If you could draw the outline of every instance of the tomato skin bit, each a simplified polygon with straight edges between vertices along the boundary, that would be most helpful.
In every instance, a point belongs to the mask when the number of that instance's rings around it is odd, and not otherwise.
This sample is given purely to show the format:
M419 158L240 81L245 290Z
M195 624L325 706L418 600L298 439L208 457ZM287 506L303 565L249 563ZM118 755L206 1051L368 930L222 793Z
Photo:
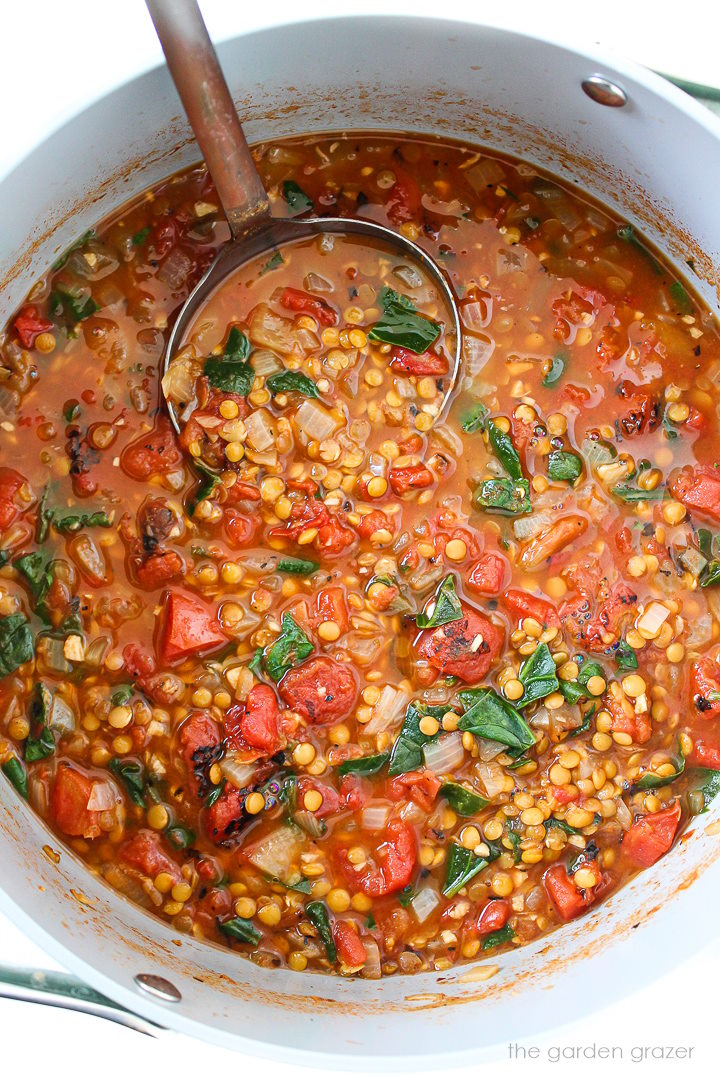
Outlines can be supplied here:
M621 843L622 852L638 866L646 868L658 861L671 847L678 827L681 815L680 802L675 802L672 806L654 813L648 814L638 819L625 834Z
M547 628L555 628L560 629L561 624L558 613L554 605L543 599L518 589L508 589L503 596L503 603L510 613L521 622L523 618L533 617Z
M220 746L221 738L218 725L206 712L192 713L180 730L179 740L189 779L198 796L202 795L207 785L204 769L213 756L213 751Z
M332 930L333 939L337 950L338 960L347 967L358 968L366 962L367 954L355 924L349 921L341 920L336 920L333 925Z
M178 883L182 880L178 865L164 850L158 833L148 829L142 829L118 849L118 857L125 865L138 870L147 877L153 879L160 873L166 873L170 875L174 883Z
M10 468L2 467L0 471L0 531L7 529L17 518L22 511L15 501L18 493L26 481L21 474Z
M347 852L343 850L338 852L338 857L349 880L354 882L369 896L376 898L386 896L402 889L409 884L415 868L417 856L417 839L411 826L399 819L394 819L387 825L383 840L377 850L377 868L359 872L347 858Z
M219 648L226 643L227 639L215 617L202 601L190 595L173 591L165 594L163 609L160 619L160 629L158 641L158 656L161 663L171 664L192 655Z
M375 510L362 517L356 528L358 535L361 539L369 540L374 533L384 530L393 533L393 525L391 521L383 511Z
M478 917L477 922L477 929L480 934L484 935L502 929L507 923L512 913L511 907L508 901L504 900L492 900L487 903Z
M232 747L236 749L236 744L243 745L271 754L278 752L282 748L284 741L279 734L279 712L277 700L273 691L268 685L260 684L252 688L244 705L233 705L225 712L225 729Z
M548 897L560 916L565 921L572 920L585 911L593 902L592 890L579 890L571 879L563 865L555 864L548 869L543 876L543 883Z
M153 429L137 437L124 448L120 456L121 467L135 480L147 480L154 474L165 475L181 466L184 461L171 424L167 417L160 415Z
M344 590L338 586L319 590L315 597L311 617L312 628L316 631L323 622L334 622L338 625L341 635L345 634L349 628L349 619Z
M390 188L389 195L386 205L386 210L389 221L396 226L419 219L422 209L422 195L419 185L412 175L405 170L394 166L396 178L395 184Z
M687 509L694 511L715 523L720 523L720 476L716 470L708 466L688 466L670 478L669 487L675 499L683 503Z
M694 663L691 669L691 694L694 707L703 720L714 720L720 717L720 692L720 663L708 657L703 657Z
M61 762L58 767L51 795L51 812L58 829L66 835L88 839L95 839L103 833L100 827L100 812L87 810L87 806L95 780L78 767Z
M431 812L441 786L441 782L430 769L424 768L401 774L391 780L388 786L388 793L393 800L410 800L414 802L427 812Z
M456 676L469 684L484 678L502 649L505 635L502 629L474 609L462 603L463 618L437 628L422 631L415 643L415 650L420 657L428 662L439 674ZM481 639L480 645L473 648L479 635Z
M337 312L325 301L318 297L294 288L287 287L283 291L280 298L280 304L287 309L313 317L323 326L334 326L338 320Z
M306 661L298 667L287 672L280 681L278 688L281 696L287 705L313 723L324 724L345 719L354 707L358 690L353 668L326 657L318 657Z
M41 316L34 305L24 306L14 320L13 325L24 348L29 349L34 347L36 338L42 333L54 330L54 324L49 320Z
M435 481L433 475L427 467L421 464L404 466L399 468L391 468L389 475L390 486L396 495L401 496L411 491L424 489L433 485Z
M399 346L394 346L391 353L390 369L401 373L423 377L436 377L448 374L449 366L447 359L429 350L419 355Z

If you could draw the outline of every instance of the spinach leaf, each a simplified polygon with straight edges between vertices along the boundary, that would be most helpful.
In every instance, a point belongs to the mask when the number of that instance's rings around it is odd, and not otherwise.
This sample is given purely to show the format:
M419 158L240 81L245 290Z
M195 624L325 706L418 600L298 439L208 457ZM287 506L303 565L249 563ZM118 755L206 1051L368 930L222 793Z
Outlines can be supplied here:
M120 706L126 704L131 698L133 694L133 686L130 684L122 684L114 689L111 696L111 702L113 706Z
M564 820L551 816L544 823L546 828L556 828L562 830L568 835L578 835L582 834L582 830L574 827L570 825Z
M597 675L605 680L605 673L600 664L594 661L585 660L580 666L577 678L571 681L565 680L560 680L560 689L567 702L572 705L584 698L600 696L591 694L588 688L589 679ZM574 729L576 734L578 729Z
M212 787L204 802L204 806L208 808L212 807L218 800L224 792L226 785L226 781L224 777L220 783Z
M472 500L476 508L487 512L508 515L518 515L530 513L532 509L529 496L529 482L523 478L516 481L506 478L492 478L484 481L475 489Z
M520 669L518 677L524 688L524 692L520 700L516 703L518 710L542 698L546 697L558 689L559 683L556 672L556 666L546 642L540 642L536 647L533 653L525 660Z
M494 421L490 420L486 426L490 446L495 456L513 481L518 481L522 479L522 469L519 456L509 434L503 431Z
M35 601L36 609L41 606L52 584L54 573L54 560L39 550L20 557L13 561L13 565L24 577L29 587Z
M619 485L611 489L612 494L626 502L632 503L643 501L656 501L663 500L666 496L666 492L664 488L660 487L647 491L627 485Z
M250 920L236 916L224 922L218 922L219 929L226 935L242 942L256 945L262 940L262 934L253 924Z
M485 425L489 412L486 406L482 403L478 403L461 418L461 427L467 433L472 433L481 432L485 429Z
M319 567L319 563L315 561L286 556L279 559L277 566L278 571L295 575L306 576L315 572Z
M26 738L24 746L24 755L26 763L44 759L52 755L55 751L55 741L52 733L47 726L42 726L37 737L29 736Z
M405 908L409 907L417 894L417 886L409 884L402 889L397 895L401 907Z
M295 181L289 180L283 181L283 196L291 212L291 216L295 216L303 213L313 208L313 202L309 197L299 186Z
M1 767L4 774L16 790L26 801L28 797L28 786L27 773L23 764L17 757L12 757L4 762Z
M638 663L637 656L634 649L623 639L619 642L616 650L614 656L618 671L630 671L638 668Z
M62 533L68 533L77 531L82 528L91 527L109 527L113 524L107 514L103 511L82 512L78 513L71 510L54 509L48 512L47 520L51 523L56 530Z
M318 398L319 394L315 382L303 373L296 371L284 371L273 374L266 379L266 387L274 394L285 392L296 392L311 398Z
M558 450L550 453L548 461L548 477L554 481L567 481L573 483L581 476L583 469L583 463L579 456L571 452Z
M116 758L109 760L108 766L110 770L122 783L126 789L132 802L138 807L146 808L145 794L146 780L144 769L139 762L130 760L126 761Z
M520 862L522 857L521 842L521 837L519 833L513 829L508 828L506 834L512 848L513 859L516 864Z
M569 357L565 351L561 350L553 356L549 370L542 380L542 385L549 388L555 386L559 381L565 372Z
M147 239L151 231L150 226L145 226L136 232L131 239L133 246L142 246Z
M499 930L490 933L483 939L482 948L484 952L500 945L511 941L515 936L515 930L508 924Z
M258 678L260 678L262 673L262 658L263 652L262 648L258 648L255 653L252 659L247 665L250 671Z
M313 651L312 643L289 613L285 613L282 618L280 635L273 644L266 648L263 655L263 664L265 671L273 681L278 682L287 671L296 664L307 658Z
M499 857L501 852L499 847L484 841L489 850L488 856L480 856L469 850L455 843L451 843L449 850L446 880L442 891L444 896L449 898L455 895L471 880L490 865L490 863Z
M675 306L677 314L686 315L692 314L693 308L692 302L683 285L680 281L675 281L669 287L668 292Z
M187 512L189 517L193 517L199 503L211 497L220 482L220 478L213 472L209 469L198 459L193 459L193 464L197 470L201 473L201 478L196 489L187 506Z
M440 785L439 795L447 800L452 810L461 816L471 817L489 805L489 800L481 797L463 785L450 782Z
M28 711L31 724L36 727L42 727L46 725L50 717L53 700L53 694L41 683L37 683L34 688L32 696L29 702Z
M61 287L56 285L49 297L49 310L52 317L57 318L62 316L69 325L73 325L91 316L100 309L100 305L89 295L84 295L79 289L73 290L68 287Z
M379 753L364 757L347 760L339 765L336 769L338 775L343 776L350 774L365 776L373 775L381 771L391 756L387 753Z
M700 579L700 584L702 588L714 587L720 584L720 561L714 560L705 569Z
M337 952L333 937L327 908L322 901L314 901L305 907L306 916L318 932L319 936L325 947L327 958L334 963L337 959Z
M276 251L270 258L261 270L258 276L263 276L264 274L277 268L285 262L280 251Z
M25 616L20 613L15 613L0 618L0 678L9 675L23 664L31 660L34 654L34 642L29 623Z
M708 811L710 804L720 792L720 771L704 768L697 768L693 770L693 779L698 781L697 785L693 785L692 790L702 793L704 802L703 808L698 812L703 813Z
M165 829L165 834L172 845L178 850L184 850L191 847L195 842L195 835L193 831L181 823L177 823L169 826Z
M427 350L438 338L441 328L439 324L418 314L414 304L406 297L387 287L381 290L379 298L383 313L368 335L368 339L398 346L419 354Z
M393 746L389 763L388 776L395 776L421 768L424 764L422 747L436 737L425 735L420 729L420 721L428 715L439 721L448 709L441 706L428 706L417 700L408 705L401 730Z
M431 610L431 615L424 612L418 613L416 617L416 626L421 629L439 627L458 620L462 618L462 608L456 593L453 575L448 575L441 583L436 593Z
M685 770L685 758L680 746L672 761L675 772L666 776L662 776L649 772L644 773L630 786L629 793L631 795L641 792L660 788L673 783L682 776Z
M234 325L229 333L222 357L211 357L206 360L203 369L211 384L216 389L246 397L251 392L255 377L255 372L251 365L246 362L251 350L250 342L244 333Z
M461 718L458 726L461 731L469 731L482 738L499 742L512 749L523 751L534 745L536 740L534 734L518 711L493 690L488 688L480 691L469 698L465 698L465 692L460 692L460 698L464 706L466 701L471 702L470 706Z

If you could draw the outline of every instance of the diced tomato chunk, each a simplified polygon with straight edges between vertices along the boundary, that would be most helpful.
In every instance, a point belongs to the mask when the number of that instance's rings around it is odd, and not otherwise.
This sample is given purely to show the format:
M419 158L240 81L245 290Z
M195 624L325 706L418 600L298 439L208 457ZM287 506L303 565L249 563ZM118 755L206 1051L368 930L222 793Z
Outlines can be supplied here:
M36 338L42 333L52 330L54 324L49 320L39 315L37 308L32 305L24 306L14 320L13 324L23 347L29 349L34 347Z
M629 438L639 434L643 434L646 430L652 432L659 425L661 418L660 408L658 400L650 394L641 390L628 380L624 380L617 387L616 392L623 401L621 407L621 414L617 421L624 436Z
M421 658L426 660L442 675L453 675L469 683L475 683L483 679L502 649L504 638L503 630L469 605L462 603L462 617L443 626L422 631L415 643L416 652Z
M181 727L179 737L183 757L193 786L198 794L203 793L207 786L206 771L215 758L215 753L221 742L220 730L216 722L205 712L192 713Z
M225 729L233 748L244 745L273 755L282 748L284 741L279 734L279 711L276 695L268 685L260 684L252 688L244 705L233 705L225 713Z
M230 543L233 547L242 548L247 547L254 539L262 522L259 513L243 514L232 507L224 507L223 522L226 534Z
M154 656L143 646L137 643L128 643L123 650L123 661L128 674L131 678L136 679L153 674L156 669L156 662Z
M340 721L349 715L357 699L357 686L352 667L338 662L328 657L318 657L307 661L298 667L287 672L281 680L278 689L285 703L311 722L321 724Z
M153 590L165 585L170 581L182 575L184 568L184 563L180 556L174 551L169 551L152 555L133 569L139 585L144 589Z
M381 897L397 891L409 884L416 864L417 852L417 841L414 831L410 825L399 819L393 819L386 828L383 841L377 849L377 865L375 869L359 870L348 860L346 851L339 851L338 856L350 881L354 881L369 897Z
M391 355L390 368L395 371L406 374L421 377L433 377L446 375L449 370L449 364L446 358L430 350L419 354L398 346L394 346Z
M687 466L670 479L669 487L674 497L684 504L686 508L697 513L714 522L720 523L720 471L708 466Z
M146 480L155 475L166 475L181 466L183 458L172 427L168 418L161 414L158 418L153 429L141 435L129 443L123 450L120 456L121 467L134 479Z
M339 585L319 590L314 599L311 614L311 621L313 629L317 631L320 625L325 622L333 622L337 624L341 635L347 632L349 625L349 619L344 590Z
M549 899L565 922L575 918L590 907L595 897L593 889L580 890L569 876L564 866L560 864L554 864L543 874L543 884Z
M26 481L21 474L10 468L2 467L0 471L0 530L5 530L14 522L21 510L17 500L18 493Z
M434 476L427 467L421 464L416 464L391 469L389 473L389 480L391 488L397 496L401 496L410 491L420 490L430 487L434 482Z
M365 963L367 956L366 950L362 942L355 923L343 920L337 920L333 925L332 930L333 940L335 944L339 961L348 967L353 968L361 967Z
M482 595L491 596L498 595L509 575L510 568L508 560L502 555L496 552L485 552L472 568L467 581L468 587Z
M126 865L138 870L148 877L154 879L159 873L168 873L175 883L181 880L180 870L176 862L164 851L160 837L158 833L149 829L141 829L138 833L120 847L118 851L118 859Z
M172 591L165 594L163 609L160 616L160 628L158 638L158 654L162 664L174 663L189 656L216 649L226 644L227 640L215 616L201 600L188 594Z
M386 210L389 221L395 225L418 220L422 210L422 194L416 179L404 169L394 166L396 178L395 184L389 189L389 195L386 204Z
M319 808L312 811L315 817L321 820L337 813L341 806L341 798L338 792L328 784L321 782L310 776L303 776L299 778L297 787L298 793L298 810L306 810L304 799L306 794L312 791L321 794L322 802Z
M714 720L720 717L720 664L715 660L709 657L702 657L694 663L691 669L691 691L694 707L703 719Z
M519 620L530 617L534 618L546 628L560 628L560 619L554 605L543 599L518 589L508 589L503 596L503 603L510 613Z
M101 835L100 820L100 811L87 809L95 780L81 769L63 762L58 766L51 794L51 812L58 829L69 836L93 839Z
M356 528L358 535L363 539L370 539L376 532L383 531L387 531L392 534L394 532L392 523L386 514L379 510L375 510L362 517Z
M506 900L491 900L484 907L477 920L477 928L479 933L483 935L497 931L503 928L507 923L512 913L510 903Z
M622 701L616 699L609 691L603 698L603 706L610 714L612 718L612 731L630 735L633 741L641 745L649 741L652 734L652 725L650 713L646 712L637 713L630 707L632 715L624 709Z
M418 770L410 771L393 778L388 785L388 792L390 797L395 800L407 799L411 800L427 812L431 811L441 785L440 781L431 770L424 768Z
M308 315L316 319L321 325L328 326L336 325L338 319L337 312L324 299L298 289L288 287L284 289L280 297L280 302L282 306L290 310Z
M642 867L649 867L668 851L672 845L679 824L681 813L680 803L676 801L673 805L660 811L643 816L634 823L625 835L621 843L622 850L633 862Z
M236 842L236 834L247 824L248 816L245 806L247 791L227 785L217 800L206 810L205 819L206 828L215 843L220 847L231 846Z

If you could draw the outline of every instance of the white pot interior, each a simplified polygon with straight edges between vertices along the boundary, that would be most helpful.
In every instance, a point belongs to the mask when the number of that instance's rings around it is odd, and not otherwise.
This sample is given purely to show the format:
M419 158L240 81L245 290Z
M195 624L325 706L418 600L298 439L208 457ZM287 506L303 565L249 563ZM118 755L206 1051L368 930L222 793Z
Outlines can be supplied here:
M57 864L42 855L43 844L60 847L5 782L0 806L2 881L9 913L62 961L108 995L171 1026L301 1063L325 1054L344 1058L345 1068L375 1058L387 1067L429 1067L440 1053L446 1065L490 1053L490 1047L566 1022L611 996L628 991L667 967L666 938L673 936L671 954L680 957L702 944L706 930L683 909L709 901L720 872L714 862L720 803L694 822L690 834L661 862L581 920L514 953L439 974L365 981L260 969L236 955L185 937L119 898L64 848ZM296 24L229 41L218 52L251 140L309 132L386 129L460 138L517 155L585 188L640 228L684 271L716 312L720 233L716 202L720 181L720 123L688 98L653 76L609 65L560 46L474 25L431 20L372 17ZM199 156L166 71L162 68L134 80L89 108L53 135L0 184L1 314L4 320L59 251L108 212ZM623 85L630 100L622 109L604 108L583 95L580 81L597 70ZM161 974L182 992L181 1003L163 1006L140 994L133 981L138 972Z

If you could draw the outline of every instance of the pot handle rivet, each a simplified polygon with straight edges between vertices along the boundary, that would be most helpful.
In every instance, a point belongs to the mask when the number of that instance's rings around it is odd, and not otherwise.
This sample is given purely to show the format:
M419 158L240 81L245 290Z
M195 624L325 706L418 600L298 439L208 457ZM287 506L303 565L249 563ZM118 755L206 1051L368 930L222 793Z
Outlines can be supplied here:
M144 992L150 996L160 1000L166 1003L178 1003L182 1000L182 996L179 990L168 980L160 976L148 973L138 973L134 978L136 985Z
M622 87L605 77L597 74L593 74L582 81L581 85L584 92L589 98L597 103L605 106L617 108L625 106L628 100L627 94Z

